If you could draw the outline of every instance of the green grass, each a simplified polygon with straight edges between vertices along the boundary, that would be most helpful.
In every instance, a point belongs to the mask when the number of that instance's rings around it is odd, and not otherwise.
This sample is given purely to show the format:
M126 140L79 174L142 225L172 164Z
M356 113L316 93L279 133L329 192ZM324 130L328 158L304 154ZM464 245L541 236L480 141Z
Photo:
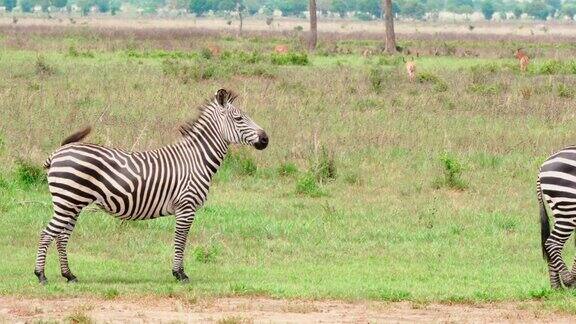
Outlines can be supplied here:
M576 313L575 291L554 292L549 289L547 269L540 253L534 182L539 165L551 151L571 143L575 131L569 85L572 76L561 71L547 75L517 72L509 59L425 57L417 58L418 72L426 75L424 82L409 83L398 59L363 58L357 54L327 56L311 55L307 66L277 66L251 57L254 49L245 41L222 42L247 53L235 58L209 58L211 64L257 65L277 69L273 76L236 73L231 70L207 79L190 78L186 83L163 72L162 63L171 54L191 65L197 59L150 48L150 56L129 57L124 50L90 47L89 40L74 40L76 53L91 53L70 55L68 42L47 37L42 42L40 71L37 52L10 47L0 52L0 88L5 95L0 103L0 252L0 294L43 297L91 295L109 299L125 296L159 295L193 299L197 296L262 295L284 298L325 298L329 299L440 302L541 301L544 307ZM249 148L235 149L215 179L206 207L200 210L191 231L184 265L192 282L188 285L177 284L170 273L174 219L170 217L151 221L121 222L100 212L86 211L81 215L69 246L70 264L80 283L67 286L60 276L54 246L50 249L46 273L51 283L42 288L32 273L39 234L51 217L50 199L42 177L29 178L15 162L21 160L38 167L63 138L88 123L95 127L89 141L129 149L148 149L175 141L179 124L196 114L194 108L223 86L239 92L238 103L270 134L270 148L261 152ZM498 91L480 91L498 83ZM574 253L570 242L566 258L571 259ZM529 98L520 94L529 88ZM448 151L451 159L440 159ZM536 59L533 71L540 71Z

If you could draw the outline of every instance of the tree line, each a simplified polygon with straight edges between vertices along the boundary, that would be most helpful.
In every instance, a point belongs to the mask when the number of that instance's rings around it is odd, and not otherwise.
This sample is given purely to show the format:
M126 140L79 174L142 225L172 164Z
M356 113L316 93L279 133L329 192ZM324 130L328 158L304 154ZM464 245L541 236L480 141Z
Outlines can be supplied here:
M71 9L72 5L79 8L83 14L88 14L92 9L104 13L116 14L124 5L128 5L139 10L144 13L152 14L163 8L181 10L201 16L211 13L217 14L241 11L247 15L263 15L270 16L277 10L284 16L303 16L308 10L309 0L0 0L0 4L9 12L17 8L24 12L32 12L37 5L44 11ZM568 17L572 20L576 13L576 0L529 0L525 1L497 0L394 0L392 4L392 11L395 17L420 20L427 19L435 19L439 12L449 12L468 15L480 11L488 21L498 12L508 14L499 18L519 18L526 15L535 19L545 20L549 18L557 18ZM353 17L363 20L381 19L383 17L382 0L318 0L316 5L318 13L322 16L333 15L344 17Z

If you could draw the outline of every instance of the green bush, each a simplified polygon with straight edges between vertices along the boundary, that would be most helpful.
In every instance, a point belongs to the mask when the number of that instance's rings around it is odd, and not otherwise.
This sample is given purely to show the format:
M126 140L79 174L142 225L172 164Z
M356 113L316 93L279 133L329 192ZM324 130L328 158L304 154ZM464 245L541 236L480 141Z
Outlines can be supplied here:
M561 83L556 87L556 90L559 97L566 98L573 98L574 96L574 90L566 85Z
M336 164L333 153L328 151L326 147L322 146L319 153L315 155L311 165L311 172L320 183L335 179L336 177Z
M298 173L298 169L296 165L293 163L289 162L285 162L279 166L277 171L280 176L290 176L295 174Z
M299 194L306 195L312 197L320 197L326 195L324 191L320 187L316 180L316 177L311 173L306 173L297 181L296 188L296 193Z
M28 186L37 185L42 184L47 182L47 176L45 170L41 167L34 164L28 161L22 160L17 160L15 173L16 179L21 185Z
M565 70L564 64L560 61L554 60L550 60L545 62L541 65L539 69L539 73L542 74L551 75L560 73Z
M56 72L55 68L48 64L48 63L45 58L45 57L41 55L37 57L35 64L35 70L37 75L51 75L55 73Z
M271 56L271 60L272 64L279 65L309 65L309 59L307 53L293 53L273 53Z
M434 84L439 82L443 82L439 77L432 73L428 72L422 72L417 75L417 81L420 83L432 83Z
M440 158L441 163L443 171L443 177L437 178L434 183L434 187L437 188L445 187L458 190L463 190L469 187L468 186L465 181L461 179L461 175L463 170L462 164L453 156L445 152Z
M94 54L92 52L88 51L81 52L77 50L74 46L70 46L68 50L67 56L76 58L77 57L90 58L94 58Z
M221 169L228 170L233 173L244 176L251 176L256 174L257 170L257 166L255 162L251 156L244 150L242 150L235 152L229 152L222 163Z
M199 262L204 263L211 263L215 262L218 255L220 251L218 247L212 245L208 247L200 246L194 248L193 253L194 259Z

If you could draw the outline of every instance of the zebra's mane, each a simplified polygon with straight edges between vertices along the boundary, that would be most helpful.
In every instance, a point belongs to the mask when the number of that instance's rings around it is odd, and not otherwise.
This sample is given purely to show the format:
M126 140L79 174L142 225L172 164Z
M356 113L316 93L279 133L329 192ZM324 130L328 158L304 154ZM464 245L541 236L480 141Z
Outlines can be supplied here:
M229 104L233 103L237 99L238 95L232 91L228 90L219 90L213 98L207 100L200 106L196 109L199 113L193 118L183 124L179 127L179 131L182 136L186 136L186 135L191 133L198 121L203 115L206 111L211 110L208 108L215 107L221 105L220 101L221 102L225 102Z

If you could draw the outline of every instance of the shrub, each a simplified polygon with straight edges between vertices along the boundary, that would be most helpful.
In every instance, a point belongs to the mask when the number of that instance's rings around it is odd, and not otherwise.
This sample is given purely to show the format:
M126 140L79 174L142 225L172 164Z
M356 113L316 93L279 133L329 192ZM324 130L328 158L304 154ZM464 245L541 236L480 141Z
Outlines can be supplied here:
M429 72L423 72L417 75L417 81L420 83L433 83L444 82L437 76Z
M77 50L74 46L70 46L68 50L67 56L72 57L79 57L90 58L94 58L94 54L92 52L88 51L81 52Z
M369 70L368 77L372 90L375 92L379 94L382 89L385 79L384 71L379 67L379 66L375 65Z
M322 146L319 153L315 156L311 166L311 172L320 183L337 178L336 177L336 165L333 153L328 151L327 147Z
M222 169L226 169L234 173L244 176L251 176L256 174L257 168L256 164L251 156L243 150L235 152L229 152L222 163Z
M320 197L325 195L325 194L318 184L315 177L312 173L308 172L301 177L298 181L296 185L296 193L298 194L307 195L311 197Z
M213 56L212 51L208 48L202 48L200 51L200 57L204 58L205 59L211 59Z
M51 75L55 73L55 68L48 64L45 58L45 57L41 55L37 57L35 64L35 70L37 75Z
M574 96L574 92L572 88L569 87L564 84L558 84L557 88L556 88L558 96L564 98L571 98Z
M272 64L279 65L309 65L309 59L307 53L273 53L271 56L271 60Z
M193 254L196 261L203 263L212 263L216 261L217 256L220 252L218 247L212 245L208 247L200 246L196 247L193 251Z
M196 81L210 79L216 77L218 68L215 64L208 61L202 61L189 63L181 60L169 59L165 59L162 63L162 70L165 75L175 77L185 84L192 80Z
M498 94L502 91L504 87L502 84L498 83L492 83L490 84L474 84L470 85L468 89L472 92L481 94L486 95L493 94L491 95Z
M464 180L461 179L461 175L463 170L461 163L454 157L447 153L445 153L440 157L440 161L443 169L443 177L436 179L434 186L437 188L446 187L458 190L463 190L468 187Z
M278 174L281 176L290 176L295 174L298 173L298 169L296 165L293 163L289 162L285 162L278 167Z
M47 182L47 177L45 172L42 167L35 165L29 161L21 160L16 160L16 168L15 172L17 181L21 184L26 186L37 185L42 184Z
M540 74L545 74L550 75L557 74L563 71L564 69L562 62L555 60L549 60L540 66L539 71Z
M277 69L269 65L261 64L256 64L252 65L244 65L235 70L241 75L250 76L255 76L267 78L275 78L277 75Z

